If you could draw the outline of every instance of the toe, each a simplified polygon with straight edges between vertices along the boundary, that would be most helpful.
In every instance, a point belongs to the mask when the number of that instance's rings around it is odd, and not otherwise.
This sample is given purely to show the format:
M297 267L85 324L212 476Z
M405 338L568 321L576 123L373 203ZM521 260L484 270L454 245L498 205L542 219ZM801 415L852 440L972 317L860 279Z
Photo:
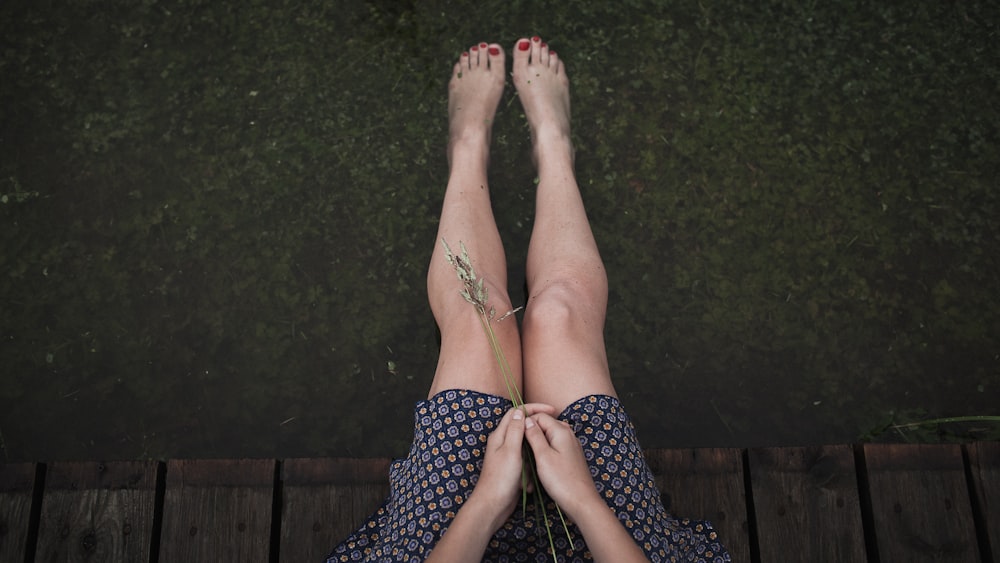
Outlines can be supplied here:
M515 67L521 67L528 64L530 56L531 42L528 38L520 38L515 44L513 51Z
M478 63L481 68L487 68L488 62L488 55L487 51L488 47L487 43L482 42L477 45L477 52L479 56Z
M544 42L540 42L539 47L539 51L538 62L542 65L547 67L551 65L550 56L550 51L548 45Z
M474 45L469 48L469 62L470 68L474 69L479 66L479 45Z
M530 52L531 54L531 62L534 64L540 62L541 52L543 44L540 37L536 35L531 38Z
M502 48L499 44L493 43L488 46L487 50L490 67L491 69L496 68L500 69L502 71L504 68L504 53Z

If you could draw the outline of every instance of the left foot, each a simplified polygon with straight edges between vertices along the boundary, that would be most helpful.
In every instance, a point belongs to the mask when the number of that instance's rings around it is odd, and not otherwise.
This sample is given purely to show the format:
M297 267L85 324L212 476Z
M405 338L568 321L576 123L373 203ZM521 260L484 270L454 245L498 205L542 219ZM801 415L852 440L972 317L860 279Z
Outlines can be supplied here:
M462 54L454 67L453 74L449 84L449 141L448 148L449 162L457 145L472 143L474 147L482 149L488 148L490 131L498 104L502 96L505 79L505 59L503 49L497 44L480 43Z
M536 165L540 165L551 156L567 157L572 161L573 152L570 140L570 106L569 81L563 61L537 36L521 39L514 45L513 81L530 127L533 145L533 153Z

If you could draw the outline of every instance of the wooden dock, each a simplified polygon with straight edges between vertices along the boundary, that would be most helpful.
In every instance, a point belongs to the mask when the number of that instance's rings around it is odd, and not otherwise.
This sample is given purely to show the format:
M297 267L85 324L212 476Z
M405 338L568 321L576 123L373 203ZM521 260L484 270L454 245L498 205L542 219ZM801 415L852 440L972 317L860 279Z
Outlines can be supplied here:
M389 459L266 459L24 463L0 465L0 563L36 562L318 562L385 498ZM712 519L736 562L1000 562L1000 442L965 445L882 445L773 448L649 450L647 455L668 509L678 515Z

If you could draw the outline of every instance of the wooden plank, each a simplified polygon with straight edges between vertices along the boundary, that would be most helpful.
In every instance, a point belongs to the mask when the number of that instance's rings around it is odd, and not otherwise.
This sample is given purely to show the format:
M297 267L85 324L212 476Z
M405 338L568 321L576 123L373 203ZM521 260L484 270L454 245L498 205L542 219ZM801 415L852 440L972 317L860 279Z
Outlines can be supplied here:
M388 495L388 475L390 460L385 458L365 459L328 458L324 459L289 459L282 464L282 489L280 562L322 561L335 545L344 539L381 505Z
M16 464L0 464L0 561L9 562L25 561L28 541L33 492L35 484L36 466L30 463L20 463Z
M805 561L866 562L862 517L853 452L849 445L788 448L762 448L748 450L753 502L761 562ZM904 559L889 559L884 561L904 561Z
M979 558L971 505L960 447L956 445L865 444L864 451L877 547L881 561L976 562Z
M670 513L679 517L711 521L734 561L750 561L750 553L748 520L741 449L706 448L702 449L652 449L646 451L646 459L655 476L655 480L665 506Z
M1000 562L1000 442L981 442L967 446L970 472L978 509L976 516L979 524L977 528L981 533L980 541L984 560Z
M228 561L269 561L274 476L276 464L275 460L175 460L168 462L167 469L159 563L188 563Z
M123 461L119 462L57 462L49 465L46 474L35 558L39 561L125 561L136 562L149 561L155 509L157 462Z

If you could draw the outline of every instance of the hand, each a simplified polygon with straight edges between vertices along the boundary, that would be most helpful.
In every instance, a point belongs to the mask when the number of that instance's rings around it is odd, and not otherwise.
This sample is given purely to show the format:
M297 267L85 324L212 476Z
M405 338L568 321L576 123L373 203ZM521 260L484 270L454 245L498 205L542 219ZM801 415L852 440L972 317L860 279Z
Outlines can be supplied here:
M560 421L545 413L538 413L525 420L525 435L534 453L535 463L539 479L550 497L564 510L572 515L594 500L600 501L589 467L585 460L582 448L575 434L567 423Z
M538 403L531 403L519 408L511 408L504 416L490 435L487 441L484 461L480 476L470 500L484 501L495 515L495 529L502 525L512 513L517 503L522 487L522 447L526 416L538 414L555 413L555 408L549 405Z

